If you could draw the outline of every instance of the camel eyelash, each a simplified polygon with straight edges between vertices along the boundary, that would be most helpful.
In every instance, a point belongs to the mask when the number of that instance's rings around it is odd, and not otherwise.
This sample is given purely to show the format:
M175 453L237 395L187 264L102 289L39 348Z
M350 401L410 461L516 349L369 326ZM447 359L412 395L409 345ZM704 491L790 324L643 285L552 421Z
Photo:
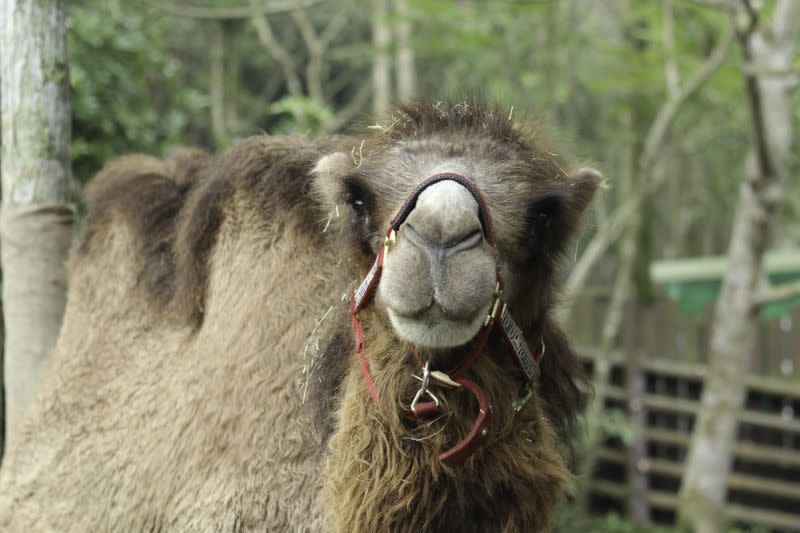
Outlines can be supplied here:
M367 212L368 195L367 192L360 183L351 178L343 180L343 188L342 201L351 207L357 216L360 217L366 216Z

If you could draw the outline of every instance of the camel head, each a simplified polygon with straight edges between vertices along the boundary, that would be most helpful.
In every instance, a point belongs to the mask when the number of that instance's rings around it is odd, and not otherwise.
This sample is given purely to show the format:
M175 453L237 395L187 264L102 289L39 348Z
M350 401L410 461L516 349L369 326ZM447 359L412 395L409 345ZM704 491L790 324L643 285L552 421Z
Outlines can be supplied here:
M383 266L372 304L387 318L397 337L428 353L430 358L471 341L479 331L493 308L499 279L504 280L503 297L518 320L533 321L549 306L552 295L553 269L602 177L594 169L582 168L569 172L558 156L496 109L468 103L454 105L414 103L398 108L388 122L373 127L372 134L349 153L340 152L323 157L315 167L316 184L330 217L337 220L355 261L356 275L364 277L384 249ZM402 222L391 227L402 210ZM430 186L419 187L426 180L435 181Z
M576 416L585 404L587 382L581 364L549 313L554 300L558 263L602 177L591 168L570 168L537 134L510 121L509 111L474 102L432 104L417 102L397 107L387 121L376 125L348 151L330 154L316 162L313 185L329 232L338 240L342 266L350 264L348 295L356 358L340 321L312 368L322 369L310 380L318 424L331 450L325 468L327 517L337 531L392 529L479 531L496 530L501 520L505 531L543 531L550 527L569 475L556 438L568 446Z

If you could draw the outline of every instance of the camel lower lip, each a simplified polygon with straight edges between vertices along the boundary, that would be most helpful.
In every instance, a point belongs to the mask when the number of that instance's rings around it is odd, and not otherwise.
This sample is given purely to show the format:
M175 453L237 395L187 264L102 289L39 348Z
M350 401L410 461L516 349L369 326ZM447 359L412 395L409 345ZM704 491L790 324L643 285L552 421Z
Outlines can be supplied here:
M474 315L465 319L451 316L437 304L434 303L429 306L421 310L410 313L404 313L396 310L390 307L387 307L394 315L408 321L413 321L430 325L434 325L439 322L445 322L466 324L470 323L474 319Z
M466 320L448 318L444 315L439 317L432 317L427 311L412 317L398 313L388 306L387 313L394 329L401 338L417 346L435 348L449 348L463 345L471 340L477 334L481 327L489 305L487 304L486 309L482 309L472 317Z

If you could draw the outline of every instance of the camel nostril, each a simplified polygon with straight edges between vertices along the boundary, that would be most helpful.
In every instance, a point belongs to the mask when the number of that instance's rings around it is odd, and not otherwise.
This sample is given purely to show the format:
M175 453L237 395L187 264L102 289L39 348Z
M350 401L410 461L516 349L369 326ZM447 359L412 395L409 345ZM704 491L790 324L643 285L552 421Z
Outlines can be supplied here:
M483 238L483 234L481 229L476 229L466 233L462 236L451 240L443 245L446 249L454 251L459 251L472 248L480 244Z
M404 233L404 237L412 244L417 247L435 255L440 261L445 256L451 253L467 250L480 245L483 240L483 231L479 228L465 232L460 236L453 238L441 243L427 237L416 229L412 224L407 223L403 225Z
M402 226L404 237L408 239L412 244L419 248L425 249L431 246L430 242L419 232L416 229L411 223L406 223Z

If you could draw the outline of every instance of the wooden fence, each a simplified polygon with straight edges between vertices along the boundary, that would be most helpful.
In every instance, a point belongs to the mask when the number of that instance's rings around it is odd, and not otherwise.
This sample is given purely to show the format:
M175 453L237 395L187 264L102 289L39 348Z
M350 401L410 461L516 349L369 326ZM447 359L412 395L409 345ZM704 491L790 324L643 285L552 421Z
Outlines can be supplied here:
M683 317L671 303L663 301L651 307L628 306L618 349L612 356L613 366L604 403L608 413L616 409L627 413L630 407L628 360L635 349L641 365L637 372L644 391L640 404L644 411L644 427L635 432L639 455L623 436L611 436L599 451L591 486L592 507L598 511L617 510L623 514L638 497L647 506L654 522L666 524L674 523L678 492L693 424L705 377L710 316ZM745 409L740 412L734 464L728 480L728 495L725 514L732 523L748 528L759 527L767 531L800 531L800 372L800 309L795 309L790 315L760 324L758 348L752 356ZM568 328L577 347L587 358L587 365L591 370L608 299L604 290L588 293L577 302ZM646 486L646 491L631 491L632 486ZM633 459L636 468L628 468ZM642 476L634 481L630 476Z
M631 304L627 306L618 345L622 351L639 350L643 356L699 364L707 364L708 344L711 320L711 309L699 316L683 315L675 304L662 297L651 306L644 307ZM800 378L800 308L795 308L792 313L781 318L761 321L756 348L751 358L750 374L768 377L777 377L798 382ZM608 287L590 287L575 303L567 329L578 345L589 348L600 345L601 333L610 295Z

